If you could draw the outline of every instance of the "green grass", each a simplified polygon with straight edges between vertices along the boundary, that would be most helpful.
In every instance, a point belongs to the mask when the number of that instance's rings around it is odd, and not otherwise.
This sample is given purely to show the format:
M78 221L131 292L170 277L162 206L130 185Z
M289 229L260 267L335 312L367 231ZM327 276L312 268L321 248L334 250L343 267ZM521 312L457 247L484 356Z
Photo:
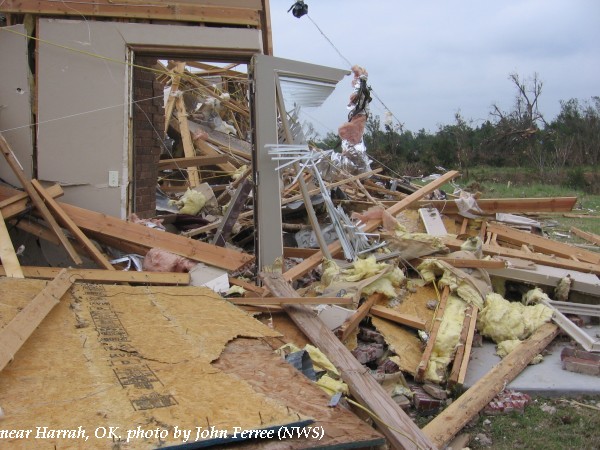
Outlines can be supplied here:
M480 416L475 426L464 429L473 437L469 445L473 449L490 448L481 445L480 441L474 439L480 432L492 440L491 448L503 450L516 449L538 449L542 450L557 449L600 449L600 410L588 408L555 399L549 399L537 398L526 408L524 414L513 413L497 416ZM597 408L600 403L600 399L586 399L579 402ZM543 406L557 408L553 414L542 409Z

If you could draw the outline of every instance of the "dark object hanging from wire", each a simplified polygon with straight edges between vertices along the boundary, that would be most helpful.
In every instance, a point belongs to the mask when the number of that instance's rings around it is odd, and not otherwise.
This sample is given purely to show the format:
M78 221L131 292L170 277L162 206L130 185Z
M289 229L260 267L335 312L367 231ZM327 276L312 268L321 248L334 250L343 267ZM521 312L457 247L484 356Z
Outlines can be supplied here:
M303 2L305 1L301 0L297 0L290 8L289 7L288 14L291 10L294 17L299 18L303 16L304 15L308 14L308 5Z

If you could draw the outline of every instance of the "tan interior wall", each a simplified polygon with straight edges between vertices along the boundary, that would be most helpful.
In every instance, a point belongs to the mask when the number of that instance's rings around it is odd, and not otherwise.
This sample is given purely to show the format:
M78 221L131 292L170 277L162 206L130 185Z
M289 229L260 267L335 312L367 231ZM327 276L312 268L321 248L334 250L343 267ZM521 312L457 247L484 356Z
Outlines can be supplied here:
M124 218L128 211L127 198L129 157L128 134L129 67L124 64L129 47L159 49L167 51L196 52L200 54L208 49L222 49L223 53L245 51L261 52L262 44L259 30L100 22L54 19L40 19L39 34L41 39L77 50L71 51L41 42L39 46L39 65L38 69L40 126L38 130L38 166L40 179L64 184L66 202L118 217ZM108 171L118 171L121 186L117 188L108 186ZM97 58L86 53L98 54L111 60Z

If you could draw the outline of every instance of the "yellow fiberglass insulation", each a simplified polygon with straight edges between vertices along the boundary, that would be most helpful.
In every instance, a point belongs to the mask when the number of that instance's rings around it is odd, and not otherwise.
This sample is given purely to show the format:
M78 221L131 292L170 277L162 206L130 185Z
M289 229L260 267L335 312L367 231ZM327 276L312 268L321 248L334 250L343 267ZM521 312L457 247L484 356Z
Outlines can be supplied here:
M395 287L399 287L405 279L405 276L399 267L395 267L394 269L388 272L380 278L362 289L361 293L365 295L370 295L377 292L382 294L390 298L396 297Z
M384 263L377 263L375 257L372 255L364 259L357 259L351 268L343 270L342 272L344 280L352 282L361 280L375 275L386 269L388 265Z
M523 340L527 338L543 324L551 320L553 314L553 310L542 304L538 304L531 306L525 306L518 302L509 302L497 293L489 293L486 298L485 306L478 316L477 323L477 328L482 335L490 338L497 343L507 340Z
M202 193L188 188L184 195L180 199L176 201L170 201L170 203L176 205L179 209L179 214L197 215L206 203L206 197Z
M502 358L503 358L513 351L521 341L519 340L507 340L501 342L497 344L496 354ZM537 354L529 364L532 365L538 364L543 361L543 357L541 354Z
M451 294L449 295L444 313L438 332L430 359L425 374L425 378L431 381L439 383L444 380L447 367L451 362L461 335L467 303L457 296Z
M406 228L402 224L398 223L395 228L394 233L398 238L413 240L429 244L435 248L441 251L447 249L440 237L435 236L425 233L414 233L408 232Z

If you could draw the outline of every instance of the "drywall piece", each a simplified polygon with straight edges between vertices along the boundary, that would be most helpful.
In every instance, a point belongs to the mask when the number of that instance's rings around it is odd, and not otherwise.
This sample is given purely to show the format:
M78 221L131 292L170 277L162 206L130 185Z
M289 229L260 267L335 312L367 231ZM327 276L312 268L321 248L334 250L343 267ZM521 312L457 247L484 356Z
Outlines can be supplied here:
M440 448L444 448L447 443L467 424L500 392L530 363L532 359L544 349L558 334L558 327L553 324L544 324L528 339L520 343L514 350L495 366L483 377L441 413L424 427L422 431Z
M426 230L429 235L435 236L439 236L448 234L439 211L435 208L419 208L419 214L424 224Z
M525 269L518 268L509 262L508 266L502 269L490 268L486 269L490 276L544 286L556 287L561 279L569 275L572 280L570 290L593 296L600 297L600 280L597 275L573 270L569 270L558 267L553 267L540 264L532 264L531 268Z
M32 178L33 168L32 113L31 109L32 97L29 81L30 76L26 32L25 25L16 25L3 28L0 43L0 55L2 55L2 64L0 64L0 122L0 128L13 151L17 159L21 162L23 171L28 178ZM0 177L13 185L20 185L18 179L8 166L0 163Z
M323 438L318 441L319 448L343 448L358 447L365 448L384 444L384 438L364 421L360 419L345 408L328 406L330 397L290 364L274 353L271 347L263 341L239 338L228 344L219 358L213 365L224 372L241 378L250 384L256 391L287 404L292 405L298 410L316 419L313 427L323 427L324 433ZM261 448L266 449L279 449L283 442L276 440L256 440L236 446L236 450ZM318 442L312 439L297 438L285 440L285 449L297 449L310 447ZM253 358L246 358L250 353ZM261 367L258 372L254 367Z
M198 263L194 268L189 271L190 279L190 285L199 287L202 286L206 287L218 293L224 293L230 288L228 275L227 271L200 263Z
M125 442L129 429L166 431L165 437L136 437L128 443L131 448L153 448L183 444L182 437L174 437L173 428L193 431L189 444L194 444L196 428L232 431L235 426L245 429L267 428L290 423L307 423L307 418L293 408L254 390L249 383L212 365L229 342L239 335L255 338L276 337L278 334L205 288L181 287L136 287L81 284L73 286L19 350L27 358L18 358L0 373L0 404L7 413L2 422L2 429L35 429L38 425L54 429L71 429L81 426L89 441L51 438L44 441L48 446L60 448L75 445L97 448L114 445L111 437L96 438L94 432L99 427L119 427L117 432ZM46 285L43 281L0 279L0 290L15 293L1 304L0 327ZM6 442L12 444L35 446L33 440Z
M249 56L262 50L260 30L89 21L41 18L38 29L40 39L74 49L74 51L40 42L38 46L38 117L40 124L38 128L38 177L43 180L53 180L65 185L65 200L79 206L122 218L126 217L128 184L122 183L121 188L109 188L106 173L116 167L129 167L128 115L130 110L128 88L129 68L126 64L130 50L137 51L164 49L164 54L192 52L196 54L210 53L217 49L223 57L232 54ZM90 52L110 59L103 59L78 52ZM90 79L95 85L90 89Z
M356 312L349 309L334 305L324 305L323 307L317 308L318 312L317 315L325 324L332 331L338 328L350 317Z

